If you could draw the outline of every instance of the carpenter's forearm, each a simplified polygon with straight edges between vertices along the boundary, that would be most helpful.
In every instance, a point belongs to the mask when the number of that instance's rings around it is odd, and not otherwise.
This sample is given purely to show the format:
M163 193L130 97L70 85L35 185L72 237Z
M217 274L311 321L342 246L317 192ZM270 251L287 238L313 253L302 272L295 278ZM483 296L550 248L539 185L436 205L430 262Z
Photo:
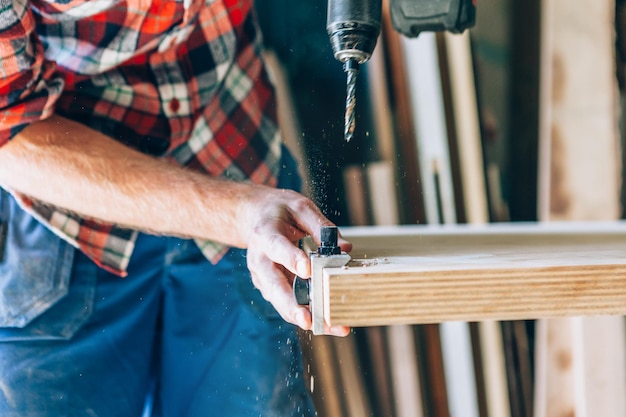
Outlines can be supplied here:
M0 149L0 184L32 197L92 218L152 232L218 240L231 245L245 246L245 239L237 217L238 203L245 194L251 191L251 187L205 176L148 156L131 149L92 129L59 116L54 116L47 120L35 123L25 129L8 144Z

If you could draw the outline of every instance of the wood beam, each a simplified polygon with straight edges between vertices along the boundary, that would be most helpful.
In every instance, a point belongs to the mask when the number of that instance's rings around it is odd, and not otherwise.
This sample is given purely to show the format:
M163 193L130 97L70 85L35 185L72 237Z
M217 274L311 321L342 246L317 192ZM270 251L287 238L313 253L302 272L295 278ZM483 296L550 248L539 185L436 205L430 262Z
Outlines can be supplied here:
M330 325L365 326L400 324L436 323L454 320L466 321L528 319L547 317L626 314L626 222L563 224L540 224L438 227L410 226L342 229L342 233L355 247L350 264L346 267L331 267L323 269L324 318Z

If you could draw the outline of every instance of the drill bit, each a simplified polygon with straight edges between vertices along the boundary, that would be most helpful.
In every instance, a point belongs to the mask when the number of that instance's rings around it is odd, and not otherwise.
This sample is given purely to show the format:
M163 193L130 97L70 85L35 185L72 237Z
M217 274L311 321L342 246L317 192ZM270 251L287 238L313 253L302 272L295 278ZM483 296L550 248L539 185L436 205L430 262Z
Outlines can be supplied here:
M344 139L348 142L350 141L354 134L356 122L355 117L356 93L356 81L359 70L359 63L354 59L348 59L344 64L344 70L347 76L346 106L345 111Z

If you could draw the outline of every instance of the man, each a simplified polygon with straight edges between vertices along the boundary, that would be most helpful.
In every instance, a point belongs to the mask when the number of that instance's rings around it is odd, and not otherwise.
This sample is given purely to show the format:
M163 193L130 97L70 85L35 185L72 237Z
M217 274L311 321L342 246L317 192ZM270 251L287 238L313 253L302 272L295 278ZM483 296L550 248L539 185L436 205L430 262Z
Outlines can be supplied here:
M260 39L249 0L94 0L0 0L0 263L0 416L140 416L143 411L161 416L287 416L314 415L303 382L296 332L288 322L309 330L310 312L296 303L289 288L293 275L310 276L309 259L294 243L308 233L318 240L320 226L331 224L308 199L290 190L298 188L294 161L281 146L275 120L273 93L260 58ZM327 328L330 334L346 335L348 328Z

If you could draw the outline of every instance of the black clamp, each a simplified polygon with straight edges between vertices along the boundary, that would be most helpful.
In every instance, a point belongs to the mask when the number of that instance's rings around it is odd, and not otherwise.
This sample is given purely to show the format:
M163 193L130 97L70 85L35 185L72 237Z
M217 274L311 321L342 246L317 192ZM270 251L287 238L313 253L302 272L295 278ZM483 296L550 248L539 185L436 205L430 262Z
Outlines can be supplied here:
M341 255L341 249L338 244L338 228L335 226L323 226L321 229L321 243L317 250L317 255L322 256ZM293 293L299 305L309 305L311 300L310 297L310 279L304 279L298 276L295 276L293 284Z

